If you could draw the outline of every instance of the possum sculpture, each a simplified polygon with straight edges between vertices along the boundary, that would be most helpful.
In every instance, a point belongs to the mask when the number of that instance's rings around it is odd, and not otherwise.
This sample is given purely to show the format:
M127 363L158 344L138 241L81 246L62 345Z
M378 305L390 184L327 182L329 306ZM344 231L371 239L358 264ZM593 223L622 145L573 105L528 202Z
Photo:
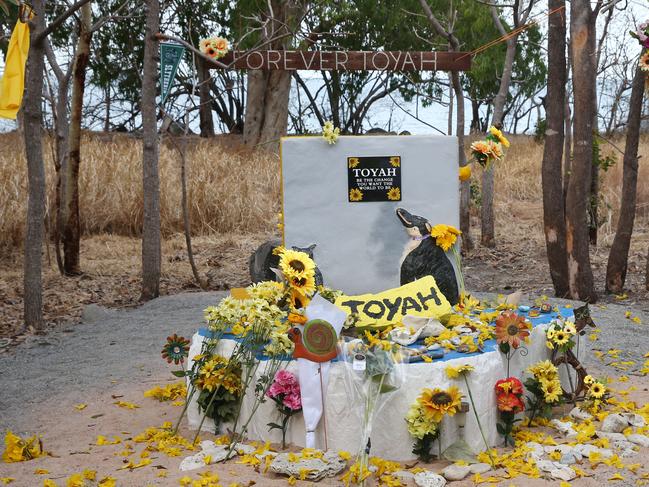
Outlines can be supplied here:
M400 284L403 285L429 275L433 276L440 290L452 305L458 304L459 299L458 286L453 266L443 250L436 243L430 232L432 227L427 219L410 213L402 208L397 208L396 214L410 238L405 247L401 261Z

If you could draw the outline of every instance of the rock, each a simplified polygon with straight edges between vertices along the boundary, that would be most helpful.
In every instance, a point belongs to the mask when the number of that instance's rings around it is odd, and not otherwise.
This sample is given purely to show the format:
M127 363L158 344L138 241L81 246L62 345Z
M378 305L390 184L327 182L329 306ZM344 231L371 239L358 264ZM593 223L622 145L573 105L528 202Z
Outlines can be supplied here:
M554 462L547 460L541 460L536 462L536 464L539 469L540 470L544 472L550 472L555 469L556 469L555 462Z
M400 470L393 473L392 476L393 477L399 480L403 483L407 484L414 481L415 474L409 471L404 470Z
M550 424L559 431L566 437L573 437L577 435L576 431L573 427L573 422L563 422L557 419L553 419Z
M416 474L414 477L415 484L420 487L444 487L446 484L446 479L440 475L430 471L424 471Z
M540 444L536 442L527 442L526 447L532 450L528 455L532 457L534 460L538 460L544 455L545 451L543 445Z
M491 465L484 463L477 463L469 466L470 472L472 474L483 474L491 470L492 469Z
M470 467L455 464L451 464L442 470L441 475L447 480L452 481L456 481L463 480L470 472Z
M578 459L577 455L578 455L576 452L568 452L570 453L566 453L562 454L561 458L558 462L565 465L571 465L577 463ZM581 460L581 455L579 455L579 460L580 458Z
M235 446L235 450L241 455L248 455L254 453L257 449L253 446L241 443L237 443Z
M225 460L228 452L228 445L217 445L211 441L207 440L200 443L201 451L193 455L186 457L181 463L179 467L181 471L186 471L200 468L205 466L207 457L210 456L209 464L213 464ZM232 453L231 457L237 456L237 452L236 450Z
M607 433L621 433L629 424L627 419L620 414L611 414L606 417L602 423L601 430Z
M633 443L642 447L649 447L649 437L645 435L641 434L632 434L627 437L627 440Z
M439 350L441 347L442 346L437 343L435 343L427 347L427 350L432 351Z
M561 445L549 445L544 447L544 452L550 453L554 451L559 451L562 455L567 454L572 454L576 456L579 461L581 458L581 454L576 451L575 452L575 448L569 445L559 444Z
M576 472L571 468L564 465L558 464L561 467L553 469L549 472L552 477L558 480L562 480L568 482L572 480L576 477Z
M454 329L454 331L456 331L461 334L469 334L473 333L473 330L471 328L464 326L459 326Z
M644 427L646 423L643 417L640 415L633 413L622 413L621 415L627 422L630 426L638 427L639 428Z
M609 440L610 441L626 441L626 437L621 433L612 433L601 431L597 431L596 433L599 438L605 438Z
M573 418L582 421L592 419L592 415L578 407L574 407L570 412L569 415Z
M279 453L273 460L270 465L270 470L274 473L300 478L300 472L309 471L306 475L306 480L317 481L326 477L333 477L342 471L346 466L346 461L333 451L326 451L322 458L316 458L300 459L294 462L288 461L288 453Z
M579 453L580 454L584 457L588 457L589 456L591 452L599 452L600 448L596 447L595 445L589 444L578 444L574 446L574 451Z
M619 453L619 457L622 458L627 458L632 457L638 454L638 451L634 450L636 449L628 448L630 449L625 449L620 452L622 453Z
M624 450L633 449L635 445L632 442L628 441L627 441L626 437L625 440L621 440L613 441L611 446L615 449L620 450Z

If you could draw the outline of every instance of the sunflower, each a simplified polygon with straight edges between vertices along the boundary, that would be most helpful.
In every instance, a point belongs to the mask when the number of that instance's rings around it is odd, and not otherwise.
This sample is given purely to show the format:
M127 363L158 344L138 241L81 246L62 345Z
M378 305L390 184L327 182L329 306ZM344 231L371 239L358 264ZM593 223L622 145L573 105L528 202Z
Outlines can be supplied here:
M502 131L493 126L489 129L491 135L498 139L499 143L506 148L510 147L510 143L507 138L503 135Z
M642 71L647 72L649 72L649 51L646 51L641 57L639 61L639 67Z
M577 333L577 331L574 323L568 321L568 322L565 323L563 330L567 333L571 335L576 335Z
M527 342L530 332L531 324L527 322L524 317L510 311L505 311L497 317L495 330L496 338L498 344L507 344L513 348L518 349L522 342Z
M286 249L282 253L280 259L279 266L286 279L290 282L294 278L302 279L303 278L313 277L315 270L315 262L304 252Z
M553 339L554 343L560 346L564 345L568 343L570 339L570 335L563 330L556 330L555 334Z
M354 168L360 164L360 162L359 158L355 157L349 157L348 160L348 167L351 168L349 169Z
M563 393L561 383L557 380L543 380L543 378L540 382L542 390L544 394L545 402L549 403L558 402Z
M169 363L173 362L177 365L184 362L184 357L188 356L190 341L184 337L180 337L176 334L167 337L167 341L164 346L161 352L162 358L166 360Z
M591 385L595 383L596 382L594 378L590 375L586 375L583 380L584 384L589 385Z
M356 188L354 188L350 190L349 195L349 201L354 202L362 201L363 199L363 193L360 189Z
M290 304L292 310L297 310L302 309L307 307L311 299L309 298L298 291L292 288L291 289L289 294Z
M467 364L456 367L450 366L452 365L447 366L445 370L448 378L451 379L457 378L461 375L465 374L474 370L474 366L466 365Z
M390 164L394 167L400 167L400 157L398 156L392 156L394 157L390 157Z
M303 277L292 277L289 282L291 289L296 291L304 296L310 296L314 294L316 288L315 284L315 280L313 276L307 276Z
M436 239L436 244L440 247L445 251L448 251L455 243L457 239L457 236L461 234L461 231L452 226L443 224L439 224L434 226L431 230L431 236Z
M445 390L437 388L433 389L424 389L422 394L419 396L418 401L423 407L425 415L433 421L437 423L441 422L445 415L453 416L458 412L461 406L461 399L462 395L457 387L453 386Z
M524 411L525 407L520 397L515 394L511 393L502 394L497 397L497 407L499 411L504 412L509 412L518 413Z
M471 166L467 165L465 166L460 167L459 172L459 180L463 182L471 178L472 171L471 170Z
M389 190L388 189L387 196L388 200L393 201L400 201L401 199L401 195L400 188L396 187L394 187Z
M588 392L590 396L595 397L593 398L599 399L603 397L606 392L606 387L602 384L598 382L594 382L590 387Z

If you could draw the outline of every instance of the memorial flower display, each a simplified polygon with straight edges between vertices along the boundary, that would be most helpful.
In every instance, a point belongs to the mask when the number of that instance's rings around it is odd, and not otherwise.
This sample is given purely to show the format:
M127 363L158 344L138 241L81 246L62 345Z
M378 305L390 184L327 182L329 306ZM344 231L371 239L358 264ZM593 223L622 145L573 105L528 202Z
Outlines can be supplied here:
M528 392L533 395L527 397L529 408L532 411L530 421L530 425L534 418L539 415L547 419L551 413L552 407L560 404L562 400L563 392L562 386L560 381L557 367L548 360L544 360L530 366L527 370L532 376L525 380L524 384Z
M504 154L503 147L507 149L510 145L509 141L498 127L491 126L485 139L473 142L470 147L472 157L484 168L488 170L492 163L503 158Z
M457 237L461 235L461 231L450 225L442 224L438 224L433 226L430 232L431 236L435 239L436 244L446 252L452 250L455 261L461 300L465 292L464 280L461 262L461 255L455 244L457 240Z
M340 128L334 126L333 122L327 120L322 128L322 136L328 144L332 145L336 143L340 134Z
M212 37L210 38L202 39L199 44L199 48L202 53L209 57L213 59L221 59L229 52L230 48L229 42L225 38L219 37Z
M167 337L167 341L164 346L161 353L163 359L167 360L168 363L173 363L177 365L184 362L185 357L187 357L189 349L189 340L183 337L179 337L176 333L174 335Z
M514 354L525 344L529 342L529 337L532 326L525 318L510 310L505 310L496 319L495 334L499 350L504 354L507 362L507 374L509 377L510 371L510 361ZM525 348L523 353L527 353Z
M300 389L299 383L296 376L287 370L279 370L275 375L273 382L267 392L267 396L275 402L276 408L282 417L281 424L272 422L268 423L269 429L280 429L282 433L282 449L286 448L286 434L289 422L292 416L298 413L302 409Z
M504 438L505 442L505 446L514 444L512 436L514 424L517 422L516 415L524 411L525 407L523 397L524 393L523 386L519 379L515 377L510 377L496 381L494 388L497 400L497 406L501 422L497 424L497 430Z
M574 347L575 343L573 339L577 334L576 326L573 322L561 319L553 319L550 323L546 332L546 344L548 348L552 350L555 349L564 353Z

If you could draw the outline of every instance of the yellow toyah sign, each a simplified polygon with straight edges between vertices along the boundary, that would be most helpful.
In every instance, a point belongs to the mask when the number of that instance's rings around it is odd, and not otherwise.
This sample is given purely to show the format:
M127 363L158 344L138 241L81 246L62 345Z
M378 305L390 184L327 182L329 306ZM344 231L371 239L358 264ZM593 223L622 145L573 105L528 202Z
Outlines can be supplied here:
M409 315L423 317L438 318L452 311L451 305L439 289L434 278L430 275L400 287L388 290L375 294L367 294L355 296L340 296L334 304L348 313L357 313L359 317L358 326L365 326L372 325L381 326L399 322L404 316Z

